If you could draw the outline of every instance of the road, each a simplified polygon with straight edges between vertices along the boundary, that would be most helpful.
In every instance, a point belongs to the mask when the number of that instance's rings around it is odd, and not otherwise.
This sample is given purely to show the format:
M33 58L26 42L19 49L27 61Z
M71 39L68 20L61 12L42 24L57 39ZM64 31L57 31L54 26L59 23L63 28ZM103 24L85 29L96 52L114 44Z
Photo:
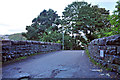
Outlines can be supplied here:
M3 78L17 78L30 76L28 77L32 78L110 78L111 75L105 71L104 71L98 67L92 64L89 60L89 59L85 53L85 51L83 50L63 50L65 51L60 51L52 52L45 54L41 54L30 57L27 59L13 63L7 65L3 65L3 71L2 69L3 74Z

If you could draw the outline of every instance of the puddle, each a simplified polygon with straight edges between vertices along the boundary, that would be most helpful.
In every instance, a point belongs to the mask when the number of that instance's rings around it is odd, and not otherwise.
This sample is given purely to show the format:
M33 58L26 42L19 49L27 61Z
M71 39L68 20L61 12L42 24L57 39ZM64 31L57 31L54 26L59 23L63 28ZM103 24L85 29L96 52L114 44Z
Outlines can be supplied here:
M96 71L97 72L102 72L104 70L100 69L89 69L94 72Z
M100 74L100 76L106 76L110 77L110 74L108 73L104 74Z
M20 73L18 74L17 74L13 77L16 78L20 78L18 79L25 78L29 78L30 76L30 74L26 73Z
M100 74L100 76L104 76L106 74Z
M67 68L63 68L61 69L59 70L61 71L67 71Z
M110 77L110 75L111 74L107 73L106 76Z

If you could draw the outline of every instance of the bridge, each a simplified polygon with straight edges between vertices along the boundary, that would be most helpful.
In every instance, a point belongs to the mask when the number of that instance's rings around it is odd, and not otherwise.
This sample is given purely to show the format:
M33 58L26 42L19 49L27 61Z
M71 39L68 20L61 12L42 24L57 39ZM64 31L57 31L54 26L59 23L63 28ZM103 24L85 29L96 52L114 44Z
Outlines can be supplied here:
M2 59L3 63L5 63L9 61L18 59L19 58L23 58L27 56L27 58L22 60L5 64L3 64L2 69L0 67L0 70L2 70L2 75L0 75L3 79L6 78L115 78L119 77L120 71L120 35L113 35L115 36L106 37L98 39L96 39L89 43L88 48L89 53L88 53L84 50L61 50L61 44L57 43L42 42L36 41L14 41L6 40L0 41L2 45L0 45L1 48L2 46L2 50L0 50L2 53ZM95 63L101 65L95 65ZM104 69L109 69L109 71L107 70ZM99 67L102 66L103 68Z

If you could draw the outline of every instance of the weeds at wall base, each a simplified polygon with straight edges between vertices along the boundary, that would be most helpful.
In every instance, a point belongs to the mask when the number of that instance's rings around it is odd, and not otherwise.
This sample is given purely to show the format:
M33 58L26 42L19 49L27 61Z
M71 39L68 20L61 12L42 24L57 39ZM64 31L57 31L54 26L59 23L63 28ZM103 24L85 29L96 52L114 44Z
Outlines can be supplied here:
M93 59L91 57L89 53L88 49L85 50L87 55L92 63L99 66L100 68L110 71L112 71L112 68L108 68L103 66L99 63L97 62Z

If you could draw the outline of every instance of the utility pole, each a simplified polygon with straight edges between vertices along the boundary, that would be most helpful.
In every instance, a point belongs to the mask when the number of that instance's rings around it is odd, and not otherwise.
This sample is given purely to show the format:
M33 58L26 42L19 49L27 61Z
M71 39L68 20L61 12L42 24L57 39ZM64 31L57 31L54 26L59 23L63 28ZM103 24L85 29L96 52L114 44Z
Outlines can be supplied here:
M62 36L63 34L62 41L63 45L62 49L64 50L64 25L62 28Z

